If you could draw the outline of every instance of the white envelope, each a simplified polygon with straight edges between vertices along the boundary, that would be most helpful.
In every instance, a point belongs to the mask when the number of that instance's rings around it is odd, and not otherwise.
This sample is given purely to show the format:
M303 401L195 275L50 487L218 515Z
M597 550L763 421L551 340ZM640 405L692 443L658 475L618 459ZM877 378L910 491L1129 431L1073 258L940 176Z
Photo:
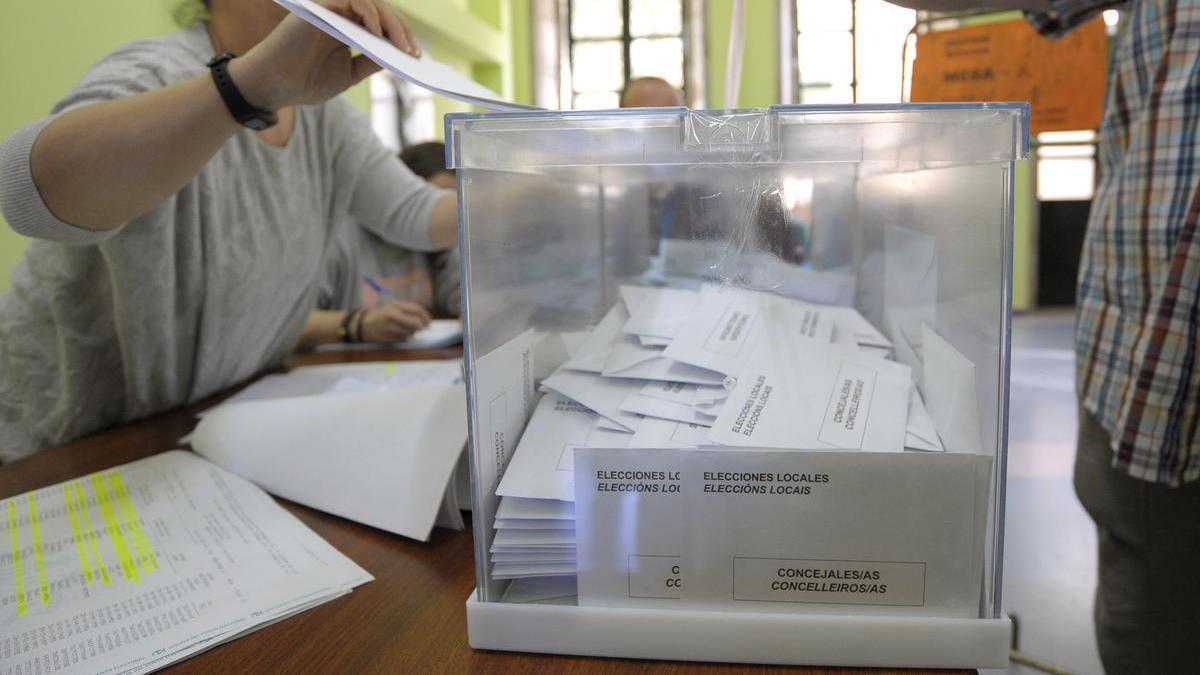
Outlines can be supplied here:
M924 351L924 393L930 415L946 447L955 452L982 454L982 442L974 363L927 325L922 327L922 347Z
M563 367L568 369L596 373L602 372L613 342L620 334L620 327L628 318L628 313L623 303L616 303L599 323L591 330Z
M944 448L938 435L935 425L926 408L918 390L914 384L911 392L905 440L905 448L919 450L937 452L943 452Z
M496 494L502 497L515 497L567 501L574 500L573 469L573 449L586 444L597 415L574 401L552 393L541 397L496 490Z
M641 389L639 394L672 402L695 406L695 405L708 404L725 400L730 392L722 385L700 385L672 382L649 382Z
M663 338L651 336L641 336L637 336L638 340L643 346L650 347L659 347L664 348L670 344L672 338Z
M665 357L662 349L642 346L636 338L625 336L613 343L602 372L605 377L619 377L644 380L691 383L696 384L719 384L725 379L722 374L687 364Z
M503 497L500 502L496 512L496 518L515 519L527 518L534 519L551 519L574 520L574 504L570 501L551 500L527 498Z
M573 546L575 542L575 529L540 530L497 530L494 540L494 546L502 547L523 546L536 546L540 547L553 546Z
M630 317L621 328L625 334L663 338L673 338L684 324L699 301L701 296L695 291L675 288L622 287L623 297L627 289L636 288L637 292L624 296L637 304L629 304Z
M768 331L790 338L811 340L828 344L832 339L833 317L824 308L763 293L706 285L701 292L701 301L677 336L663 352L666 357L735 377L755 352L759 351Z
M640 381L621 378L605 377L571 370L561 369L542 382L543 387L557 392L580 403L621 426L628 431L635 430L639 422L638 416L620 410L620 405L629 395L638 391L644 383Z
M861 347L892 348L892 342L854 308L844 307L825 307L825 311L832 313L835 326L834 330L833 341L840 344L854 344Z
M522 577L559 576L574 576L576 572L575 562L570 563L537 563L506 565L493 565L492 577L498 579L510 579Z
M877 452L899 452L903 450L911 384L910 370L907 366L861 354L857 350L835 345L823 345L810 341L771 339L767 349L747 366L708 435L713 443L731 446L795 449L858 449Z
M623 411L642 415L649 418L656 418L706 426L710 426L716 418L716 414L706 414L691 405L669 401L643 395L639 393L626 398L621 407Z
M520 562L575 562L575 555L573 551L560 551L549 553L518 553L508 552L496 553L491 556L494 563L508 564Z
M655 418L646 418L643 423L634 434L627 447L637 449L678 448L693 448L711 444L707 438L708 427Z
M542 519L522 518L516 518L510 519L496 517L494 524L495 529L566 529L569 521L551 518Z

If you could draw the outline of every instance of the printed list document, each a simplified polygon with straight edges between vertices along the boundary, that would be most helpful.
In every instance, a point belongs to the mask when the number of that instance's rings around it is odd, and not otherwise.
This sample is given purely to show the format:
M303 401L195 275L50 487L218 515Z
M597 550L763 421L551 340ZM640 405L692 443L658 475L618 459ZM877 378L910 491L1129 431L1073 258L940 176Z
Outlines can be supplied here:
M261 489L187 451L173 451L0 501L0 673L60 672L135 673L157 669L240 635L346 593L373 578L278 505Z

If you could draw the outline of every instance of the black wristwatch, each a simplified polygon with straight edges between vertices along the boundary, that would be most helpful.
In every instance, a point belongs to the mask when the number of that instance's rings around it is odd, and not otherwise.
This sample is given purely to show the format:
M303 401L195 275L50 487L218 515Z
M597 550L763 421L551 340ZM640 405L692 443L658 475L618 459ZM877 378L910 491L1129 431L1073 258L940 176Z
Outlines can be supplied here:
M213 80L219 93L231 114L237 122L253 130L259 131L272 127L279 121L276 113L258 108L249 103L242 95L228 73L228 62L236 56L228 51L217 54L208 63Z

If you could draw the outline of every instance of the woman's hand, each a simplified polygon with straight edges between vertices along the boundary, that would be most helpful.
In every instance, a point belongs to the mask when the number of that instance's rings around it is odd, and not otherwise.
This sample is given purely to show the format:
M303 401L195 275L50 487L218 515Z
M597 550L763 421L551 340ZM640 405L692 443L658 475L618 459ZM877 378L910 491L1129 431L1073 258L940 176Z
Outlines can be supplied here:
M362 336L364 342L381 343L403 341L409 339L413 334L429 325L432 318L429 312L420 304L408 301L396 300L384 305L367 311L363 317Z
M275 110L297 104L316 104L332 98L381 68L364 55L351 56L349 48L297 16L290 13L269 35L241 58L235 59L229 65L231 76L249 102L264 109ZM402 51L416 57L420 57L420 49L412 32L399 13L387 0L323 0L323 6L365 27L369 32L390 42Z

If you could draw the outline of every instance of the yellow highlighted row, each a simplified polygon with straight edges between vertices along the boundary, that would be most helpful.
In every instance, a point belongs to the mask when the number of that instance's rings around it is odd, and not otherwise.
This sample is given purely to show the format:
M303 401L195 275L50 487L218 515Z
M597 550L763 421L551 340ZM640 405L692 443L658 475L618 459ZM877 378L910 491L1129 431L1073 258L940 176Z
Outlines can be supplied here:
M131 531L131 536L138 551L141 564L147 573L157 570L159 566L134 505L129 495L120 472L114 471L108 475L109 480L116 495L123 516Z
M42 548L40 524L37 512L36 501L34 493L29 493L29 506L30 520L33 537L35 561L36 568L38 573L40 596L43 605L50 605L50 593L46 575L45 556Z
M20 546L15 505L15 500L9 500L8 509L10 536L13 553L13 560L18 616L24 616L28 613L24 587L23 574L23 563L20 550Z
M131 553L105 481L100 474L94 474L92 478L93 486L109 534L117 554L119 563L125 578L140 584L140 575L135 561Z
M90 546L91 556L104 584L108 585L111 581L101 555L96 534L90 516L87 501L83 491L83 484L79 481L75 481L74 485L75 497L82 523L86 531L87 539Z

